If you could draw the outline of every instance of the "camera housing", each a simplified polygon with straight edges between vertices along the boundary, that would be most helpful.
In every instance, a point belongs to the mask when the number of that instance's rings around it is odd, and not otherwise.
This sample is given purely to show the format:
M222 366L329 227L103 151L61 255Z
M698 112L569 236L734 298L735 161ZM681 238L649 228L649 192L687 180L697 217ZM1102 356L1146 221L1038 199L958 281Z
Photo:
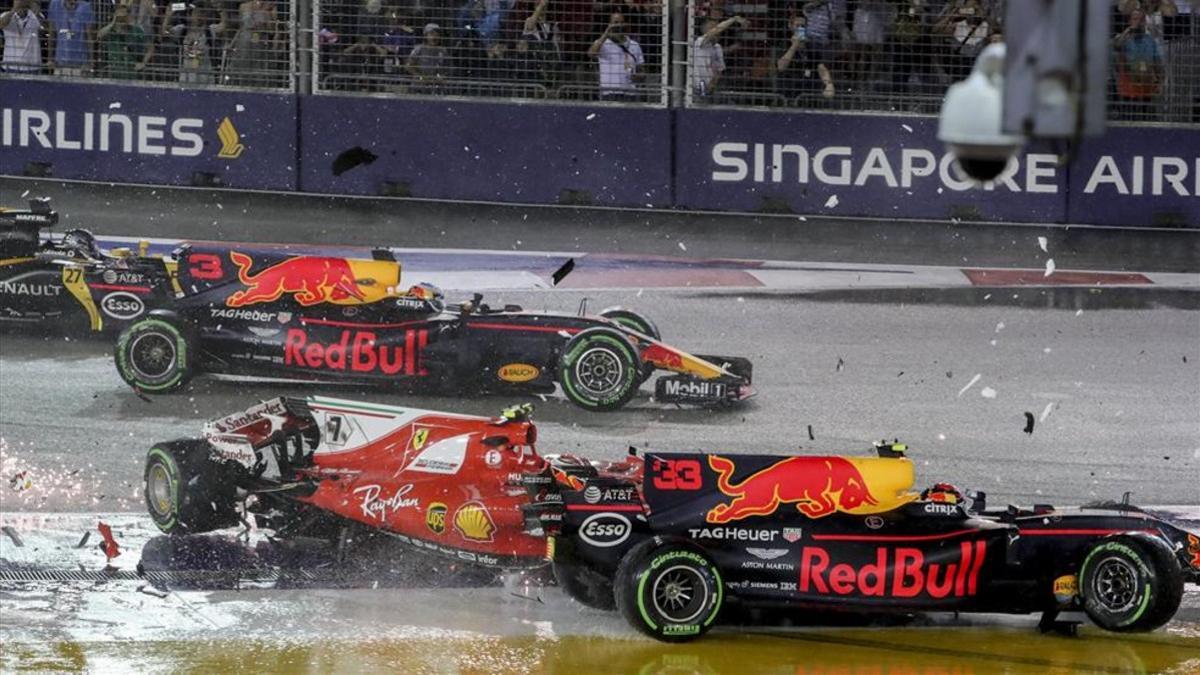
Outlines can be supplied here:
M1004 91L1005 44L990 44L980 53L970 75L964 80L954 84L948 89L939 117L938 136L955 158L959 172L976 181L984 182L996 179L1005 169L1010 161L1024 146L1025 137L1003 133L1002 127Z

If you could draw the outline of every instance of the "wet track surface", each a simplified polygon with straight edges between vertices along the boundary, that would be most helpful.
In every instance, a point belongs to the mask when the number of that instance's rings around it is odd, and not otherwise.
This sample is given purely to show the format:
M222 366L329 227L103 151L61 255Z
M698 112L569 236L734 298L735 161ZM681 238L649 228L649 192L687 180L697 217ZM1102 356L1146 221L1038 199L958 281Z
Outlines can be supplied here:
M761 616L732 612L710 637L696 644L666 647L635 636L618 615L581 608L552 587L518 583L445 583L447 579L377 572L355 577L192 582L139 579L132 570L151 531L141 492L144 451L155 441L196 434L204 420L273 396L311 394L311 387L198 379L186 393L143 400L126 388L113 367L110 340L0 333L0 524L19 524L24 546L0 535L0 569L78 570L80 577L20 582L0 578L0 670L27 668L115 670L229 672L234 670L573 673L592 672L937 673L1200 672L1200 596L1190 590L1177 621L1151 635L1119 636L1085 626L1077 638L1037 634L1032 617L917 617L876 625L798 612ZM648 450L718 450L722 452L865 452L872 440L897 437L911 445L919 487L941 480L988 492L990 502L1078 504L1132 490L1135 503L1200 505L1200 315L1193 291L1166 301L1151 292L1022 294L1018 299L986 289L809 295L766 292L648 290L622 292L509 292L489 294L489 303L514 302L536 310L573 311L585 295L594 309L620 304L652 316L669 343L698 352L748 356L755 364L756 399L725 410L676 409L648 400L649 385L627 410L608 414L585 413L562 398L412 396L326 386L323 394L485 415L524 399L536 404L542 451L617 458L631 445ZM33 185L54 196L68 226L85 226L110 234L441 246L869 262L1043 266L1035 237L1046 235L1061 267L1195 272L1200 266L1195 234L1163 232L1134 237L1116 231L854 223L847 221L674 215L659 217L611 212L295 199L222 193L127 190L0 180L0 196L7 204ZM106 578L94 528L98 517L114 522L127 552L115 562L122 573ZM69 527L16 512L75 512ZM29 486L17 492L9 482L24 470ZM1037 419L1032 434L1024 433L1026 412ZM89 528L91 543L73 548Z
M536 403L542 452L569 452L616 458L630 445L645 449L738 452L864 452L874 439L898 437L912 446L920 483L944 480L988 492L992 501L1079 503L1118 496L1129 489L1141 503L1196 503L1195 477L1200 474L1200 323L1196 312L1180 310L1043 310L1001 307L908 306L809 302L786 296L645 291L639 298L627 293L589 293L594 308L622 302L655 318L668 341L699 352L748 356L755 364L756 397L743 406L714 410L670 408L648 400L649 384L627 410L608 414L587 413L557 395ZM0 361L0 430L7 462L34 468L36 489L5 496L6 508L68 510L141 508L140 483L144 450L152 443L197 433L200 422L279 394L304 395L311 387L198 379L186 393L141 400L117 377L108 341L4 335ZM331 387L325 394L480 414L494 414L521 397L429 397ZM535 309L574 310L582 293L509 293L493 298ZM1026 411L1038 419L1032 434L1024 433Z

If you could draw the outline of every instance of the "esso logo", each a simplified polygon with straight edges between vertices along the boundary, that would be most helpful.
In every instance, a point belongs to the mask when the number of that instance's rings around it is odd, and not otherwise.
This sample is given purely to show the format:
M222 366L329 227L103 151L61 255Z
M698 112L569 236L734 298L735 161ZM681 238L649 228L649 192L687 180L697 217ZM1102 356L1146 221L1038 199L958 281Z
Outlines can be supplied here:
M120 291L111 293L104 297L101 303L101 307L105 314L115 319L122 320L128 320L140 316L145 310L145 306L142 300L131 293Z
M588 517L581 525L579 531L580 539L591 546L604 548L616 546L624 542L629 538L632 528L629 520L623 515L615 513L599 513Z

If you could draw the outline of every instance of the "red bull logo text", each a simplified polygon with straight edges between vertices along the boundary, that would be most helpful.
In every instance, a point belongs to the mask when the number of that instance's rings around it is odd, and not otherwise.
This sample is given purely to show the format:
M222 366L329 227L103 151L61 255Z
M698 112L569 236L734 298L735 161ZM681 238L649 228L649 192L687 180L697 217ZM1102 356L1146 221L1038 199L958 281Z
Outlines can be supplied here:
M332 343L325 343L310 339L303 329L288 329L285 342L285 365L324 370L335 370L359 373L381 373L387 375L421 376L428 374L422 363L422 356L428 340L428 330L406 330L404 344L377 344L377 334L370 331L343 330L339 341Z
M929 562L921 549L904 547L893 548L877 547L874 561L860 566L849 563L832 563L829 550L819 547L805 547L801 553L798 589L800 593L827 595L908 598L923 596L936 599L973 596L977 593L978 579L986 557L986 541L961 542L955 559L951 551L938 553L938 562Z
M736 485L730 481L736 467L731 460L715 455L708 458L710 467L716 472L718 489L724 494L733 498L730 502L717 505L707 513L706 520L711 523L724 523L753 516L771 515L783 504L795 504L798 510L810 518L820 518L839 511L847 512L864 505L874 505L878 503L869 490L861 473L852 462L840 457L793 457L780 461L753 474Z
M326 302L362 301L366 296L358 287L356 278L348 261L342 258L299 256L269 267L256 274L249 274L253 261L248 255L231 251L230 258L238 268L238 279L248 288L232 293L225 303L230 307L241 307L259 303L276 301L285 294L292 294L300 306L311 306Z

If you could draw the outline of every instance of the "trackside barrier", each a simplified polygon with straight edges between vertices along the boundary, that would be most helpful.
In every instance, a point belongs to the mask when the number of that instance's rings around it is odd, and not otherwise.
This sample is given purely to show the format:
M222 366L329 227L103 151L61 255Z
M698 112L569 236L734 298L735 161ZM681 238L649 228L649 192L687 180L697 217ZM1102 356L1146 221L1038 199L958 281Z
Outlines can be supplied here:
M1113 126L1103 138L1082 142L1071 165L1060 166L1052 149L1032 145L994 185L975 190L959 179L937 137L933 117L744 110L625 107L590 102L525 104L465 100L285 95L243 91L179 90L10 79L0 91L0 174L172 185L197 185L335 194L508 202L891 217L1200 228L1200 128Z
M62 83L50 81L6 80L0 92L0 174L46 176L77 179L174 185L199 185L291 191L297 189L296 154L297 97L246 91L183 91L155 88Z

